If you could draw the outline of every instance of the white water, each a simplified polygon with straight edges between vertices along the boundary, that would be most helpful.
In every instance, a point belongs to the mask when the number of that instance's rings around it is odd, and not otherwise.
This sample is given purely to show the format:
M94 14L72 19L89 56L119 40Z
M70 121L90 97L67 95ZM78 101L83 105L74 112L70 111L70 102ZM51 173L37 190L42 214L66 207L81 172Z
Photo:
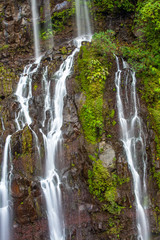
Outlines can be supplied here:
M90 3L90 1L84 0L75 0L76 8L76 19L77 29L77 33L78 37L85 36L90 36L92 35L91 28L90 20L89 15L88 7L87 3Z
M4 149L2 167L1 173L0 188L0 240L9 240L10 238L10 221L9 204L9 197L8 188L9 184L8 177L8 162L10 155L10 143L11 135L7 135L9 136L7 137Z
M43 190L46 202L47 210L47 214L49 226L50 236L50 240L64 240L65 238L64 224L62 211L61 200L61 188L60 190L61 183L57 168L56 169L56 164L58 160L58 149L60 149L62 140L62 133L61 129L63 122L63 104L64 98L66 94L66 84L65 82L67 78L71 73L75 54L79 51L79 48L81 44L81 41L85 40L84 38L80 38L76 40L77 48L73 52L62 64L59 69L54 75L55 83L56 81L54 100L52 104L52 99L49 91L50 87L50 81L47 81L46 77L47 75L47 69L45 70L42 83L44 90L46 94L44 108L45 106L44 112L44 116L43 125L47 131L47 133L42 132L44 141L46 165L45 170L45 178L41 180L41 186ZM50 117L46 122L46 113L49 112Z
M34 46L35 54L35 58L38 59L40 55L40 47L39 34L38 19L37 4L37 0L31 0L32 10L33 27L34 35Z
M20 104L20 112L19 110L18 115L15 119L15 120L17 127L17 131L21 129L23 129L26 124L30 125L32 121L32 120L29 114L29 101L32 97L32 75L38 70L41 58L39 56L39 44L36 36L35 38L35 45L36 49L35 53L37 60L34 64L30 64L25 67L23 73L20 78L17 89L15 94L17 98L17 100ZM0 240L9 240L11 236L10 235L10 222L9 201L9 191L8 186L9 188L8 171L8 166L11 155L10 149L10 145L11 135L9 135L6 139L4 150L4 154L3 158L1 175L0 188ZM32 8L35 9L35 1L33 0L32 3L33 4ZM4 124L2 120L2 127L4 131L5 129ZM38 34L36 29L33 30ZM34 18L36 18L36 15L34 15ZM33 134L35 134L33 131L32 129ZM36 26L33 27L36 28ZM35 22L34 25L36 24Z
M136 211L136 218L138 235L137 240L150 240L149 229L149 225L146 212L147 211L147 207L145 202L147 197L145 178L146 178L146 154L144 136L140 117L138 115L137 103L136 92L136 83L135 72L129 69L127 64L123 61L123 68L126 68L123 72L125 77L122 80L122 70L120 70L119 61L118 57L116 57L117 67L117 71L115 75L115 81L117 92L117 104L119 119L122 135L122 140L126 155L129 167L131 171L133 179L133 185L135 197Z
M76 0L76 16L78 27L78 37L74 41L76 48L73 52L61 65L59 70L54 74L54 78L56 83L55 90L54 101L52 102L50 91L50 81L47 80L47 67L43 76L42 85L45 93L44 108L44 113L43 111L44 118L42 122L42 125L47 132L45 133L41 130L43 136L45 149L45 158L46 162L45 171L45 177L41 181L41 186L43 190L46 202L48 222L49 226L50 240L65 240L65 228L64 224L62 207L61 198L61 190L60 188L61 184L60 177L56 165L59 159L60 160L58 154L61 147L62 139L62 133L61 129L63 122L63 104L64 98L66 94L66 79L71 73L75 54L79 51L82 41L91 41L91 30L89 18L88 8L85 0L82 5L81 5L79 0ZM47 120L47 114L50 116Z
M15 120L15 121L17 125L17 130L23 129L26 124L30 125L32 122L32 120L29 114L29 101L32 97L32 77L34 73L36 73L39 67L41 58L39 57L35 63L34 64L30 64L25 67L23 73L20 78L15 94L17 98L17 100L20 104L21 108L19 112L18 111L18 115Z

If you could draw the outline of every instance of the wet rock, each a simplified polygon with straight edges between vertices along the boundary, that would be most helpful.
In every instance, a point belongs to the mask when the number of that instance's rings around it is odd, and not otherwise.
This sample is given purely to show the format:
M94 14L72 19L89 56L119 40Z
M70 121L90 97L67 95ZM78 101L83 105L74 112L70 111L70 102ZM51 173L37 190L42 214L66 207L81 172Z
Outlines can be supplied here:
M23 201L25 202L21 202L21 203L17 208L17 212L16 210L17 215L17 219L18 223L25 224L23 223L33 222L38 217L36 211L33 200L34 199L29 196Z
M23 190L22 192L22 189L19 185L16 179L15 178L12 182L11 189L12 193L11 193L14 198L19 198L23 196L24 192Z
M108 144L104 141L103 141L99 143L99 150L100 152L99 157L102 162L103 166L107 168L112 168L112 170L115 166L115 152L112 146Z
M69 8L70 4L68 1L63 1L63 2L56 5L53 10L54 12L63 10Z

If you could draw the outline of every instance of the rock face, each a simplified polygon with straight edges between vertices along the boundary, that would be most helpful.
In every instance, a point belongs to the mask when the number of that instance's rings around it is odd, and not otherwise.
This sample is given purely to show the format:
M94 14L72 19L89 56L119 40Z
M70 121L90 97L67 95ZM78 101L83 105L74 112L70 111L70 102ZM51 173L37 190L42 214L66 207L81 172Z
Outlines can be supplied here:
M119 129L114 89L114 76L116 68L116 64L114 59L110 57L112 65L109 71L104 91L104 107L110 110L115 109L115 113L112 118L106 114L104 117L104 133L101 140L94 144L89 143L86 139L80 121L79 112L86 100L85 94L80 91L76 78L76 68L66 82L67 91L67 95L64 100L63 123L63 150L60 155L63 161L59 161L62 186L63 209L66 229L66 240L74 239L85 240L124 239L122 240L136 239L135 213L134 198L132 188L132 182L130 173L123 150L122 144L119 140ZM58 33L55 37L55 47L45 53L37 73L33 75L32 84L32 92L33 96L29 103L30 114L33 120L31 127L26 125L21 131L16 131L15 115L19 112L20 107L14 95L20 75L23 71L23 67L33 58L33 49L31 11L30 1L25 0L7 1L0 2L0 82L1 86L0 91L0 163L2 163L5 140L8 134L12 134L11 146L12 158L12 168L10 194L12 202L11 207L13 210L13 224L12 231L13 235L12 240L49 240L48 227L44 197L41 190L40 181L44 167L44 149L42 135L38 130L41 124L44 103L42 100L44 95L41 82L44 70L48 65L48 78L52 78L55 72L74 48L72 41L70 41L74 31L70 23L71 19L66 23L64 30ZM116 197L115 201L117 205L122 207L121 214L115 214L103 209L103 203L90 193L88 179L88 172L93 169L93 156L101 160L104 168L108 170L109 174L115 173L121 179L130 179L124 183L119 184L116 190ZM153 233L153 239L159 239L159 214L156 210L160 205L159 197L160 193L150 171L153 166L152 161L154 160L155 152L154 133L149 126L145 130L147 146L148 159L147 174L151 179L148 184L148 190L150 201L149 206L149 210L151 229ZM119 39L122 37L124 41L132 39L131 32L128 33L122 26L125 20L116 19L107 17L107 22L111 24ZM70 8L70 1L51 1L51 10L52 14ZM141 114L146 124L147 112L145 104L141 101L142 110ZM34 131L37 135L40 143L40 157L38 153ZM105 24L97 23L96 28L105 30ZM55 83L53 80L50 87L54 96ZM44 7L44 1L38 1L39 8ZM159 161L156 161L156 168L160 169ZM77 59L77 55L75 58L75 66ZM43 49L43 40L41 48ZM131 18L126 21L130 22Z
M104 167L109 168L113 168L115 164L115 152L111 145L110 145L106 143L104 142L106 141L103 141L99 143L99 151L101 152L99 156L99 157L102 162Z

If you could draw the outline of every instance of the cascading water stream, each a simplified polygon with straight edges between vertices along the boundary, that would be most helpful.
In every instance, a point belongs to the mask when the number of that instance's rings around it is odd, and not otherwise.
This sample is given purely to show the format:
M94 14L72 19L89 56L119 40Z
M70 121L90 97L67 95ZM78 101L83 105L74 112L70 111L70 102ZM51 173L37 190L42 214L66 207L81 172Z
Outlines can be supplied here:
M39 35L38 20L37 5L37 0L31 0L32 12L33 23L34 39L34 46L35 54L35 58L38 59L40 55L40 48Z
M74 57L79 50L80 45L84 38L80 39L74 41L77 43L77 47L70 56L68 56L66 60L61 65L59 70L54 74L54 78L56 83L55 90L54 101L52 104L52 99L49 92L50 85L50 81L47 81L46 77L47 70L44 72L42 84L46 93L43 125L47 131L46 135L41 129L41 131L43 136L45 149L45 160L46 158L45 177L41 181L41 186L43 190L46 202L47 210L47 214L49 226L50 234L50 240L64 240L65 238L64 224L63 220L61 202L61 188L60 190L61 183L60 179L56 165L58 154L58 150L61 146L62 138L62 133L61 129L63 122L63 104L64 98L66 94L66 84L65 82L67 78L71 73ZM46 113L49 113L50 118L46 122Z
M41 58L39 56L39 43L37 23L36 2L35 0L32 0L32 9L34 26L35 46L35 56L37 60L34 64L30 64L26 66L18 84L17 90L15 94L17 98L17 100L20 104L21 108L15 120L17 127L17 131L23 129L24 125L26 124L30 125L32 121L29 114L29 101L32 97L32 77L33 73L35 73L39 67L40 62ZM10 182L8 178L8 166L11 158L11 154L10 143L12 135L8 135L6 139L3 156L2 166L1 168L0 191L0 240L8 240L11 238L10 233L10 217L9 196L9 182ZM5 130L4 125L2 120L2 126L3 130Z
M49 91L50 87L50 81L47 81L47 68L45 71L43 77L42 86L44 86L44 91L46 95L44 103L44 118L42 122L42 127L46 130L46 134L41 128L40 130L43 136L45 149L45 156L46 162L44 179L41 180L41 186L43 190L46 202L48 222L49 226L50 240L65 240L65 229L62 211L61 200L61 188L60 190L61 183L57 168L56 169L58 154L58 150L60 149L62 140L62 133L61 128L63 124L63 104L64 98L66 94L66 80L71 73L75 54L79 51L82 41L87 41L91 39L91 31L88 10L86 1L85 0L81 6L79 0L76 0L76 15L78 31L78 38L73 41L75 41L76 49L72 53L61 65L59 70L54 74L54 78L56 83L55 88L55 93L53 102ZM46 118L49 114L49 119ZM84 27L82 30L82 25Z
M122 140L128 163L130 169L132 174L133 180L133 186L135 198L136 210L136 215L138 235L137 240L149 240L150 238L149 229L149 225L146 212L146 201L147 197L146 184L146 161L147 159L146 155L144 135L142 127L141 119L138 115L137 101L136 94L136 83L135 72L128 68L127 64L123 60L123 65L124 71L120 70L120 66L118 57L116 57L117 67L117 71L115 75L115 83L117 91L117 103L118 113L122 136L121 140ZM123 74L125 74L123 80L122 78Z
M37 72L38 69L40 64L41 59L40 56L34 64L30 64L25 67L23 73L20 78L15 94L17 98L17 100L20 104L21 108L15 120L15 121L17 125L17 130L23 129L26 124L30 125L32 122L32 120L29 114L29 101L32 97L32 78L33 74Z
M83 0L84 1L80 0L75 0L76 10L76 19L77 29L77 33L78 37L87 36L91 37L90 36L92 35L91 31L91 27L89 14L87 2L88 3L91 1ZM90 41L90 38L89 39Z
M0 240L9 240L10 238L10 220L9 197L8 188L9 190L8 172L8 166L9 162L8 162L10 155L10 143L11 135L7 135L9 136L7 137L4 149L3 158L1 175L0 186Z

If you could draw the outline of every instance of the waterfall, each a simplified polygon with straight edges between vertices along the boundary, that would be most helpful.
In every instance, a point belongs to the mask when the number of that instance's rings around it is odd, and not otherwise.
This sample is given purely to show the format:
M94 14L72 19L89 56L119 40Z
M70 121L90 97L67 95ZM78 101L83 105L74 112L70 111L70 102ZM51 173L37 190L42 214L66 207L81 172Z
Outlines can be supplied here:
M34 35L34 46L35 54L35 58L38 59L40 55L40 48L39 35L38 20L37 5L37 0L31 0L32 10L33 27Z
M138 236L138 240L150 240L149 229L149 225L146 212L146 207L147 209L146 202L147 197L146 182L146 161L147 159L145 147L145 138L140 117L138 116L138 112L136 92L136 81L135 72L128 68L127 64L123 60L123 65L124 71L121 71L118 57L116 57L117 67L117 71L115 75L115 83L117 91L117 103L118 113L121 130L121 135L122 135L121 139L126 155L129 167L132 175L133 181L133 186L135 198L136 212L136 217ZM125 77L122 79L123 75Z
M32 7L34 27L35 53L36 59L37 59L33 67L33 63L28 65L24 68L24 71L20 78L15 94L17 98L17 100L20 104L21 108L17 115L15 119L15 122L17 126L17 131L23 129L26 123L30 125L32 121L30 116L29 113L29 101L32 97L32 77L33 73L35 73L39 67L40 62L41 58L39 56L39 41L38 34L37 21L36 4L35 0L32 0ZM8 135L6 139L4 150L2 165L0 185L0 240L9 240L10 238L10 215L9 210L10 212L9 205L9 190L8 169L9 161L11 157L10 143L11 139L11 135ZM5 130L4 125L2 120L2 126L3 130Z
M56 167L58 158L58 149L61 149L62 137L62 133L61 129L63 122L63 102L66 95L66 84L65 82L67 78L71 73L75 54L79 51L80 42L78 40L77 45L78 47L73 51L61 65L58 71L54 75L54 79L56 83L55 90L54 100L52 104L52 99L49 92L50 85L50 81L47 81L47 68L45 71L43 77L43 82L44 90L46 93L44 108L44 117L43 124L44 128L47 132L46 134L41 130L43 136L45 149L45 157L46 161L45 172L45 177L41 181L41 186L45 197L47 209L47 214L49 226L50 236L50 240L64 240L65 238L64 224L62 211L61 200L61 187L60 189L61 184L60 177L58 171ZM46 122L46 113L49 113L50 118Z
M58 71L54 75L54 79L56 83L55 87L55 91L54 100L52 104L52 100L49 89L50 89L50 81L47 81L47 67L44 73L42 83L46 95L44 103L44 118L42 122L42 125L47 132L45 134L41 128L40 130L42 133L44 142L45 150L45 158L46 162L44 178L41 181L41 186L45 197L47 210L47 214L49 226L50 240L65 240L65 228L63 218L61 202L61 183L60 179L59 172L56 167L58 159L59 159L58 154L60 148L61 150L62 138L62 133L61 128L63 124L63 102L66 95L66 80L71 73L75 54L79 51L82 41L91 39L91 30L90 26L88 10L86 0L81 7L79 0L76 3L76 11L78 30L78 38L74 40L76 47L72 54L68 56L66 60L62 63ZM48 120L46 116L48 112L49 118ZM81 10L79 11L79 5ZM84 25L84 28L81 27Z
M85 36L89 36L89 38L92 34L91 31L91 27L89 15L88 6L87 4L91 2L90 1L84 0L75 0L76 8L76 19L77 29L77 33L78 37Z
M40 64L41 59L40 56L34 64L30 64L25 67L23 73L20 78L15 95L17 98L17 100L20 104L21 108L15 120L15 121L17 125L17 130L23 129L26 124L26 122L29 126L32 122L32 120L29 114L29 101L32 97L32 75L37 72L38 69Z
M11 135L7 135L9 136L7 137L4 149L2 167L1 173L0 188L0 240L9 240L10 236L10 223L9 204L9 191L8 170L8 161L10 158L10 143Z

